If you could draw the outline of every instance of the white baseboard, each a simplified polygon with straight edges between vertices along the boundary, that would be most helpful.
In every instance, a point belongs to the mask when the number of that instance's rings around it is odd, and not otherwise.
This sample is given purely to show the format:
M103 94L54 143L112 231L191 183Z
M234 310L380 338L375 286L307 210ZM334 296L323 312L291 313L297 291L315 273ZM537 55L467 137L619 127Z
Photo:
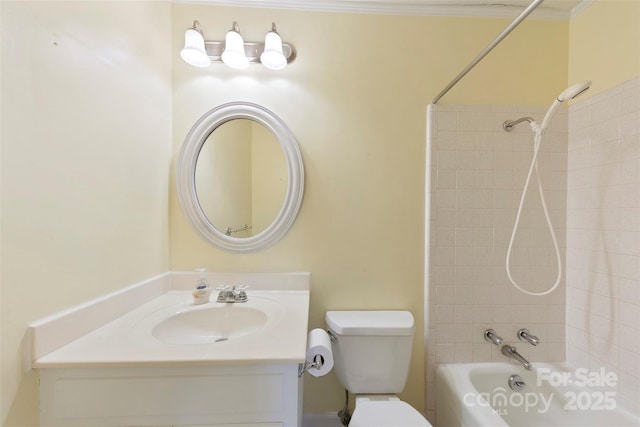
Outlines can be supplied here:
M343 427L338 416L336 412L329 413L304 414L302 426L305 427Z

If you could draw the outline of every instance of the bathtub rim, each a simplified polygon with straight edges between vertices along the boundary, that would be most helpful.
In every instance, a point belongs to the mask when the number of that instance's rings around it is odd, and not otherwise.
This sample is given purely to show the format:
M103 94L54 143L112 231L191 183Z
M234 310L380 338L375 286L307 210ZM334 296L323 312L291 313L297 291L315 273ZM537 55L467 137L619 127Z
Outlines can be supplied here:
M493 370L499 368L516 373L520 372L524 374L529 373L522 366L507 362L482 362L478 363L441 363L436 366L436 425L439 425L439 420L443 394L447 392L446 404L460 415L460 425L485 425L497 427L509 427L508 423L490 407L476 407L473 411L462 403L461 396L470 391L476 391L470 376L472 370L487 368ZM636 419L640 427L640 414L632 410L634 403L617 392L616 399L616 411L628 416L632 419ZM548 368L554 371L575 372L577 368L566 361L561 362L534 362L534 368Z

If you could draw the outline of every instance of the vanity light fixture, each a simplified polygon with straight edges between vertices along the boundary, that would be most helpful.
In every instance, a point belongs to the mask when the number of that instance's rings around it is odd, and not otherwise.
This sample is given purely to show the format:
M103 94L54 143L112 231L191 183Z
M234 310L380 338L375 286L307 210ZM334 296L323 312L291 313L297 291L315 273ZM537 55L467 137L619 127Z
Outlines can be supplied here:
M222 61L227 65L235 69L242 69L247 68L249 61L245 52L244 41L240 33L238 24L234 21L231 30L227 32L225 39L225 48L221 56Z
M212 63L206 52L204 39L201 26L197 20L195 20L191 28L187 29L185 33L185 42L184 47L181 51L180 54L183 60L191 65L198 67L207 67Z
M181 52L181 56L185 62L198 67L207 67L212 62L222 62L231 67L237 69L247 68L250 63L261 63L270 70L280 70L295 59L296 54L292 45L283 42L276 29L276 25L272 22L272 28L266 35L264 42L245 42L242 37L238 23L234 21L231 30L226 33L225 41L208 41L204 40L202 29L198 21L194 21L193 26L185 31L185 46Z
M281 37L277 32L275 23L272 23L272 30L266 34L264 50L260 56L260 60L265 67L272 70L280 70L286 67L287 63L287 60L283 52L283 46Z

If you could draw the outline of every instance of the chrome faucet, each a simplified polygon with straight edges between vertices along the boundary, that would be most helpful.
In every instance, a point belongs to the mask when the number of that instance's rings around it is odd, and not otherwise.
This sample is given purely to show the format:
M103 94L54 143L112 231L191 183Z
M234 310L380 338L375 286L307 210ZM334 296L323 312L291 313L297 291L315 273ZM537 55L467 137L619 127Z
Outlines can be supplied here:
M225 285L221 285L216 288L218 292L217 303L240 303L247 302L248 298L246 292L248 286L242 285L238 285L231 287Z
M532 371L533 365L517 352L517 349L513 346L508 345L504 345L501 350L502 354L510 358L515 360L519 363L523 365L525 369Z
M517 335L521 342L527 342L535 346L539 343L539 339L535 336L530 333L528 329L523 328L518 331Z
M503 339L497 335L495 331L492 329L488 329L484 331L484 339L496 345L500 345L503 343Z

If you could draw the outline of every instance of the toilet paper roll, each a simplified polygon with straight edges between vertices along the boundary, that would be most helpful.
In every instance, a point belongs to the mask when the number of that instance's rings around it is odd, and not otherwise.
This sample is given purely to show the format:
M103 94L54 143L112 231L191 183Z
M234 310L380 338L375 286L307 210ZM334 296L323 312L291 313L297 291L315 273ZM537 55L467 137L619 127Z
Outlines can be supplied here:
M306 360L310 362L314 362L314 358L319 355L324 362L320 368L311 367L307 372L315 377L323 376L332 370L334 364L330 338L327 332L322 329L318 328L311 330L308 334Z

